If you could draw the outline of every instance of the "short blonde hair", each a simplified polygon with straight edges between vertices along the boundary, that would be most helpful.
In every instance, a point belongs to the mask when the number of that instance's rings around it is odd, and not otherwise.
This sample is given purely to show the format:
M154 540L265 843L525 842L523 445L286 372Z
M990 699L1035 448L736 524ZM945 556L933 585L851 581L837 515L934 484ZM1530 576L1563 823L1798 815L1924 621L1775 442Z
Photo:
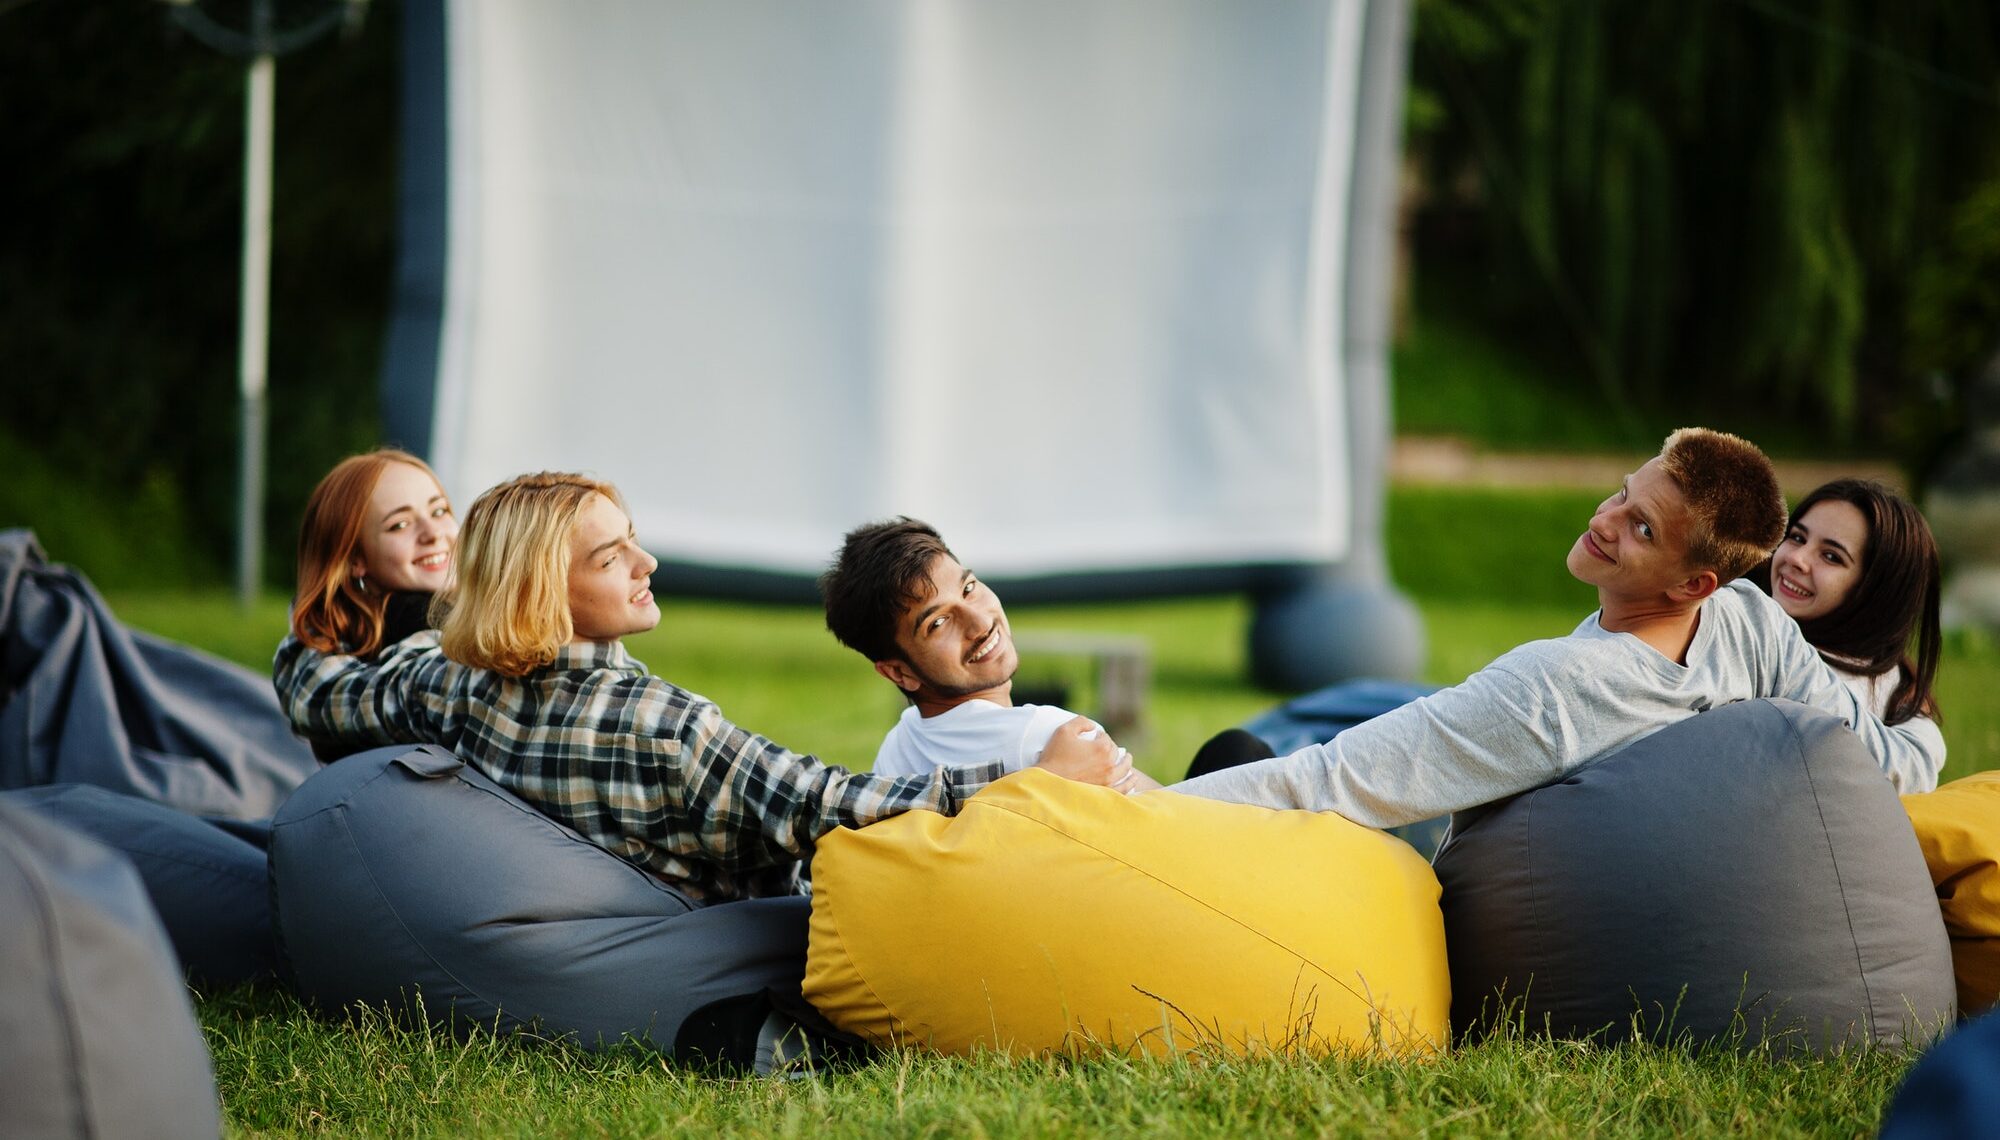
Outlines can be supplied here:
M548 664L573 637L567 585L572 530L593 497L602 495L624 509L623 499L611 484L576 473L542 472L518 477L483 492L466 514L456 548L457 580L441 599L440 646L447 658L517 678Z
M1725 432L1693 427L1677 430L1665 439L1660 456L1662 467L1684 496L1690 522L1685 557L1688 567L1713 570L1724 584L1763 563L1786 531L1786 507L1774 467L1761 450L1747 440Z

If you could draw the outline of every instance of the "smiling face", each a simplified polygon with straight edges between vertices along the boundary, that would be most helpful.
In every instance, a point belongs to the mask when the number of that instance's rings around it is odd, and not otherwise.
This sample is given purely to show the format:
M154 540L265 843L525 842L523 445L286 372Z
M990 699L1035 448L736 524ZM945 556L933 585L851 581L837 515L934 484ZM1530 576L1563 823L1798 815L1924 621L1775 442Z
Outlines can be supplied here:
M1011 682L1019 662L1004 611L996 595L947 553L932 560L920 598L903 604L894 637L902 658L874 662L878 672L915 698L920 707L949 706L977 696L1010 705Z
M450 580L452 552L460 527L444 491L427 472L402 462L386 463L371 494L360 538L360 547L350 572L357 577L363 576L377 588L392 591L437 592Z
M650 588L650 577L658 562L637 544L633 526L623 510L604 495L594 495L571 530L567 592L573 629L572 643L615 641L624 635L648 631L657 625L661 615Z
M1868 526L1865 516L1854 504L1838 499L1826 499L1814 504L1788 528L1787 534L1771 558L1771 594L1795 621L1827 616L1840 606L1859 581L1868 538Z
M1622 487L1601 503L1566 557L1569 571L1581 581L1599 588L1600 598L1642 601L1668 597L1695 575L1686 562L1689 513L1681 492L1656 457L1626 479Z

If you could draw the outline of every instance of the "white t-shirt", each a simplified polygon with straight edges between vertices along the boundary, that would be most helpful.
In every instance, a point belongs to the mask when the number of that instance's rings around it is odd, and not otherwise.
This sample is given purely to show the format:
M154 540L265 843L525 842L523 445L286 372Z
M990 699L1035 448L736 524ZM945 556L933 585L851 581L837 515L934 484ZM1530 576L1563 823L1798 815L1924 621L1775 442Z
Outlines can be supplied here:
M1835 655L1821 654L1832 670L1864 706L1868 707L1879 718L1885 718L1890 701L1905 675L1900 665L1875 676L1870 676L1848 669L1848 660Z
M1002 760L1010 772L1033 766L1056 729L1077 715L1059 707L1028 704L1007 707L976 697L933 717L923 717L915 706L906 708L879 748L872 772L879 775L900 776L930 773L936 768Z
M1821 708L1849 722L1899 793L1933 791L1946 754L1943 738L1933 723L1920 717L1888 728L1803 639L1796 623L1759 589L1738 580L1706 600L1683 666L1629 634L1604 631L1593 613L1569 637L1523 644L1460 684L1410 703L1287 756L1231 768L1176 785L1174 791L1266 807L1332 810L1367 826L1390 827L1482 804L1553 781L1582 764L1712 706L1750 698L1781 697Z

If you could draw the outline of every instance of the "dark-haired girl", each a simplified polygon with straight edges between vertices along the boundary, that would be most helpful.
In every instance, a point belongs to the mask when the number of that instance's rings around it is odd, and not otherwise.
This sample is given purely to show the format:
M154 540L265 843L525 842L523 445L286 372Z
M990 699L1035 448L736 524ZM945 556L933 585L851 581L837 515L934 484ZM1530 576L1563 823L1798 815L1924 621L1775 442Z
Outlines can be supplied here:
M1786 534L1768 565L1765 586L1825 660L1888 725L1899 724L1918 716L1938 719L1933 687L1940 651L1939 606L1941 562L1928 523L1913 504L1877 482L1840 478L1811 491L1791 512Z

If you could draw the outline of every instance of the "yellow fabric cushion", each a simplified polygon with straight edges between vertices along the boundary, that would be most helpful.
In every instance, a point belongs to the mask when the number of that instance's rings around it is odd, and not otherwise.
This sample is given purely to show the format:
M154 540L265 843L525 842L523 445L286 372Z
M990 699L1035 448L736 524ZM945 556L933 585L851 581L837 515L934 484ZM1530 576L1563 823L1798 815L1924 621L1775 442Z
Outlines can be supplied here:
M1158 791L1130 797L1029 769L1000 780L969 800L956 818L920 811L823 837L813 861L813 908L805 994L836 1026L886 1045L928 1046L950 1054L989 1049L1031 1054L1097 1044L1160 1053L1217 1046L1227 1051L1429 1053L1447 1043L1450 996L1438 883L1428 864L1405 842L1330 814L1272 811Z
M1936 887L1951 946L1961 1014L1971 1016L1993 1007L2000 996L2000 771L1977 773L1937 788L1936 792L1902 796Z

